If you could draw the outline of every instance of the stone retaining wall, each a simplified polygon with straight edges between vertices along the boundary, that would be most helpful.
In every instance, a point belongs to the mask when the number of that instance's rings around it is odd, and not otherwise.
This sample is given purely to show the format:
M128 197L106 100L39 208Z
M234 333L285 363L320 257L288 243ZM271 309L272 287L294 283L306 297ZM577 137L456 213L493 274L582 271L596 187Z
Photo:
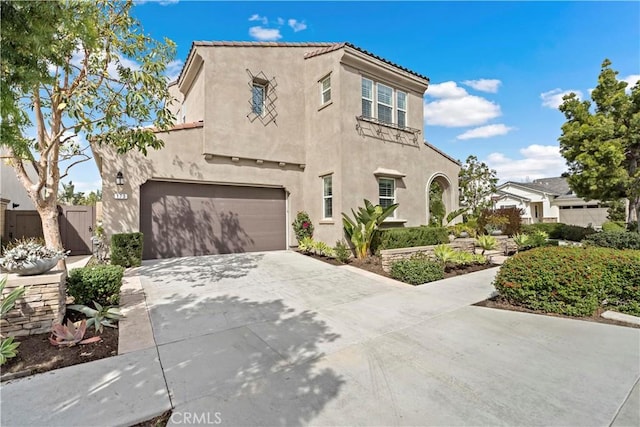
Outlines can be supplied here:
M409 258L417 254L424 254L432 257L435 245L430 246L424 246L408 248L389 249L380 251L381 261L382 267L384 271L389 272L391 268L392 263L400 260ZM475 253L475 239L471 238L458 238L446 245L458 250L467 251L465 252ZM516 251L516 246L512 239L505 236L495 236L498 241L497 249L501 253L507 254Z
M62 322L65 313L66 273L62 271L56 271L45 274L33 276L18 276L10 273L3 294L7 294L17 287L24 286L25 290L23 297L17 300L14 308L5 315L0 321L0 329L3 336L20 336L31 335L49 332L53 322Z

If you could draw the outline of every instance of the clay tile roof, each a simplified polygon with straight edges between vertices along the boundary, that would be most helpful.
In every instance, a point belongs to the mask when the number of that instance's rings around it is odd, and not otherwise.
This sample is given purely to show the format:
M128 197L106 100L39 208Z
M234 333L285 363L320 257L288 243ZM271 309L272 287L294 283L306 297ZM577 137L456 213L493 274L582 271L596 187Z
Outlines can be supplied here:
M242 47L289 47L318 48L304 54L304 58L307 59L337 50L345 47L349 47L401 70L411 74L419 78L429 81L428 77L376 55L366 50L347 42L267 42L245 41L194 41L187 56L187 62L196 46ZM186 63L176 81L180 80L187 64Z
M426 76L418 73L400 65L372 53L349 42L345 42L341 43L335 43L330 46L324 47L315 51L305 54L305 59L320 55L340 49L344 47L349 47L358 51L392 66L416 76L422 79L429 81L429 78Z

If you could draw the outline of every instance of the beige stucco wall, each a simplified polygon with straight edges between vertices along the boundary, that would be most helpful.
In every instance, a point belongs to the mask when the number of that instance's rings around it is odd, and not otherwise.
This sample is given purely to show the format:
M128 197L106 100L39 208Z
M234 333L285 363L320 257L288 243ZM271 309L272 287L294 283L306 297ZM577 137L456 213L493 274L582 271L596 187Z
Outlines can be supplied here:
M6 208L12 210L33 210L36 208L19 180L13 167L3 161L0 161L0 198L8 200ZM25 167L30 178L35 181L37 178L35 171L29 164L25 164ZM13 208L14 203L20 206Z
M166 148L150 152L146 158L138 154L116 155L108 149L101 148L104 204L103 221L107 233L133 231L139 228L140 185L150 179L283 187L289 192L287 225L289 245L297 245L290 226L297 211L307 210L315 226L315 238L332 245L343 236L341 214L362 205L365 198L378 203L378 181L373 171L380 168L398 170L407 176L397 180L398 221L394 225L414 226L428 223L427 192L431 180L438 177L450 183L446 203L450 211L457 208L459 165L423 143L423 133L416 135L383 127L383 136L378 136L368 123L366 131L356 117L361 115L361 75L408 92L408 127L423 129L423 94L427 82L403 72L399 72L377 60L363 60L341 49L304 60L304 53L314 48L292 47L265 47L197 46L192 61L200 70L186 73L184 92L188 122L204 119L204 127L161 133ZM276 114L274 121L250 120L251 78L246 69L255 75L262 71L269 81L276 82L274 107ZM333 174L333 219L322 222L323 184L321 175ZM126 180L124 192L129 194L128 200L114 200L115 185L112 178L122 169ZM321 105L319 81L329 74L331 78L332 101L327 105Z
M270 186L284 188L289 194L288 206L298 206L302 205L300 182L302 171L299 167L288 166L280 167L275 164L265 163L261 165L248 161L233 162L228 158L213 157L207 161L201 152L203 133L203 127L162 133L158 136L166 143L163 149L155 151L151 149L146 157L136 151L121 156L108 147L95 147L94 151L99 155L103 180L103 225L107 236L115 233L139 231L140 223L140 186L149 180L158 180L188 182L218 183L259 186ZM119 170L123 172L125 180L122 190L117 189L113 178ZM116 200L113 195L118 192L128 195L127 200ZM289 243L295 244L295 237L290 236Z

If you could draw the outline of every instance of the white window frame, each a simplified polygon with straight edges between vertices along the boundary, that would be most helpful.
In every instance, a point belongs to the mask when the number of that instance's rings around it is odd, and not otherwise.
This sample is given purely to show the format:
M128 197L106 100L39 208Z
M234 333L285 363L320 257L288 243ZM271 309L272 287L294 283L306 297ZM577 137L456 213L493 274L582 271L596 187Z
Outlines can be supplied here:
M251 104L252 113L262 117L266 114L266 104L267 88L268 90L267 84L261 83L257 81L254 81L251 88L252 94L252 106ZM262 88L262 97L261 104L260 113L256 112L255 98L254 93L254 89L258 87Z
M329 220L333 219L333 175L326 175L322 177L322 192L323 196L322 201L322 211L324 220ZM330 199L331 205L331 215L328 216L326 210L326 201ZM325 184L328 179L331 183L331 194L326 194L326 186Z
M395 114L394 113L395 109L394 104L395 92L394 88L385 84L377 82L375 86L376 89L375 92L376 101L375 106L376 117L380 123L389 124L394 124L394 118ZM391 104L386 104L380 100L379 94L380 87L389 88L391 92L390 96ZM391 112L390 123L381 121L379 111L381 105L385 107L390 108Z
M383 199L387 200L391 200L391 204L395 204L397 195L396 196L396 191L397 187L395 178L387 177L378 177L378 204L382 206L381 201ZM393 186L393 197L385 196L380 195L380 185L384 181L391 181ZM395 218L396 216L397 209L388 217L391 218Z
M320 85L320 104L323 105L327 104L332 101L331 100L332 93L331 90L331 74L329 74L319 81ZM326 89L324 86L327 81L329 82L328 86ZM328 92L328 99L325 99L325 96Z
M409 93L406 91L398 89L392 86L381 82L375 81L369 78L362 76L362 82L368 82L371 86L371 98L364 97L362 93L362 87L363 83L361 83L361 103L365 101L371 104L371 117L366 117L363 110L360 114L365 118L375 119L380 123L384 125L389 125L396 126L400 128L407 128L409 119L408 111ZM380 101L378 93L381 86L386 88L391 89L391 105ZM383 122L380 119L379 108L381 106L387 107L391 109L391 123ZM405 100L405 104L404 108L399 108L398 97L403 93ZM404 113L404 124L399 123L399 112Z
M370 110L371 116L366 118L375 118L376 116L375 103L374 97L375 99L375 84L373 80L363 77L362 76L361 89L361 101L366 101L370 103ZM365 98L362 93L362 88L364 80L370 83L371 85L371 98ZM361 111L361 112L364 117L364 111Z
M408 93L400 90L395 90L396 107L395 112L396 116L395 121L398 126L402 128L407 127L408 111ZM400 93L404 95L405 104L405 108L403 109L400 108L400 103L398 99ZM404 113L404 123L400 125L399 115L400 111Z

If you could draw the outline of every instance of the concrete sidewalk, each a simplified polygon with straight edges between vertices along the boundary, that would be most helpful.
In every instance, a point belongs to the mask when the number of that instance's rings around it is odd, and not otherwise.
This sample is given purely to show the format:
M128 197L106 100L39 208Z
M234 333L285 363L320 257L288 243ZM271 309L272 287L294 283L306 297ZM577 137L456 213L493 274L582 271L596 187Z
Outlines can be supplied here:
M171 406L156 347L150 349L138 351L64 368L3 383L0 392L0 425L5 426L127 426L150 419L170 409Z

